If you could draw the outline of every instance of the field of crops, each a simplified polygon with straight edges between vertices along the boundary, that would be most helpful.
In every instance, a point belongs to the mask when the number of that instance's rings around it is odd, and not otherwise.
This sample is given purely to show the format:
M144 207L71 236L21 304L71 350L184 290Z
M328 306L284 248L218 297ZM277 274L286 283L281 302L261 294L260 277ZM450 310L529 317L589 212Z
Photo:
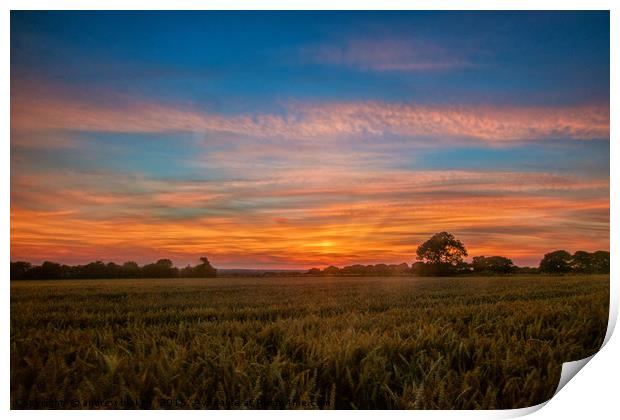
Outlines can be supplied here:
M13 408L422 408L519 408L540 403L552 397L560 376L561 362L587 357L599 349L606 331L610 276L523 277L453 278L242 278L141 280L27 281L11 283L11 399Z

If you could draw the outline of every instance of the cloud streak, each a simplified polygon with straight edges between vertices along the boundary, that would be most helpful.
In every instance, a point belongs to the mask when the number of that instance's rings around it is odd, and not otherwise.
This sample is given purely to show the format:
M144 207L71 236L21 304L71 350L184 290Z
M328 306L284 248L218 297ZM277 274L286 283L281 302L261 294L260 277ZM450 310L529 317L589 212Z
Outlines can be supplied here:
M110 174L50 174L44 180L18 176L12 181L11 252L13 259L38 257L79 262L95 258L123 258L127 255L147 261L154 255L171 255L180 263L192 261L204 253L221 266L305 267L331 264L411 261L417 245L435 231L448 230L463 238L473 255L503 252L521 263L535 263L540 256L560 243L566 248L607 249L609 245L609 183L604 180L589 180L544 173L485 172L471 171L423 171L419 172L323 171L318 175L308 170L275 172L271 178L221 180L217 182L197 181L169 181Z
M605 105L587 105L567 107L520 107L514 106L494 107L481 105L451 106L404 104L374 101L358 102L290 103L283 114L267 113L228 115L205 112L196 108L144 101L129 100L113 105L99 103L95 100L51 97L27 97L23 95L12 98L11 117L11 129L18 133L51 130L140 133L181 132L210 133L225 133L257 139L281 139L313 141L334 141L345 138L362 139L368 138L379 139L394 135L417 143L428 143L429 139L464 142L473 141L496 144L524 141L542 141L552 139L589 140L609 138L609 107ZM22 141L15 136L14 142Z
M431 42L414 39L352 39L339 44L327 44L302 48L300 50L301 62L335 66L342 66L366 71L389 72L417 72L440 71L465 68L474 66L470 61Z

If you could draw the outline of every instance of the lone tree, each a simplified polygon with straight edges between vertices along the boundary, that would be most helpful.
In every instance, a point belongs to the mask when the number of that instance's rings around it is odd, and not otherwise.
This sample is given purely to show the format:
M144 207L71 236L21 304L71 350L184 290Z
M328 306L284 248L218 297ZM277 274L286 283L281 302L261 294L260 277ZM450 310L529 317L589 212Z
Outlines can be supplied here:
M465 247L461 241L457 239L451 234L447 232L442 232L434 235L428 240L418 247L416 254L418 260L433 264L448 264L455 265L463 261L463 257L468 255Z
M429 270L425 270L427 275L447 275L456 271L458 266L463 263L463 258L468 255L465 247L461 241L455 238L455 236L447 232L441 232L434 235L428 240L418 247L416 252L418 261L423 261Z

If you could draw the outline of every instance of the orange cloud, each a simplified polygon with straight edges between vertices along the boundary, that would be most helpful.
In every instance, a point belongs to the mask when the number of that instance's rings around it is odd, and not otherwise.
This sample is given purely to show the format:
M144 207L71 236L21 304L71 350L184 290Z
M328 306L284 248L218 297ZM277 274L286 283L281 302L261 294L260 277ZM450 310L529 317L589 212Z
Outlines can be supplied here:
M541 173L520 173L456 171L373 173L326 173L316 179L300 170L277 178L216 183L157 181L139 178L125 181L132 189L110 195L95 176L72 181L71 176L42 179L26 194L27 179L15 178L11 211L11 259L52 259L70 262L91 260L95 258L121 260L132 257L146 262L160 256L172 256L180 265L206 253L217 265L305 268L316 265L412 261L418 244L437 231L446 230L453 232L467 244L471 255L499 254L511 257L520 263L536 263L542 254L559 246L571 250L609 249L609 185L606 181L584 180ZM75 188L57 189L57 185L80 187L82 194L78 196ZM114 176L109 175L110 184L116 186Z

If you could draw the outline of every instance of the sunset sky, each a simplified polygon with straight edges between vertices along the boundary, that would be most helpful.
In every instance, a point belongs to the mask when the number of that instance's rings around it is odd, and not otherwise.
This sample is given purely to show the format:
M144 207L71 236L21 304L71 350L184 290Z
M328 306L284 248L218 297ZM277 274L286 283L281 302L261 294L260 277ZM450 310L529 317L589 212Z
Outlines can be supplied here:
M520 265L537 265L545 251L609 250L609 14L605 12L348 12L314 13L237 12L11 12L11 259L39 263L46 260L75 264L98 260L150 262L169 257L178 265L192 264L205 254L217 268L305 268L335 265L414 262L416 246L438 231L450 231L465 243L470 255L505 255Z

